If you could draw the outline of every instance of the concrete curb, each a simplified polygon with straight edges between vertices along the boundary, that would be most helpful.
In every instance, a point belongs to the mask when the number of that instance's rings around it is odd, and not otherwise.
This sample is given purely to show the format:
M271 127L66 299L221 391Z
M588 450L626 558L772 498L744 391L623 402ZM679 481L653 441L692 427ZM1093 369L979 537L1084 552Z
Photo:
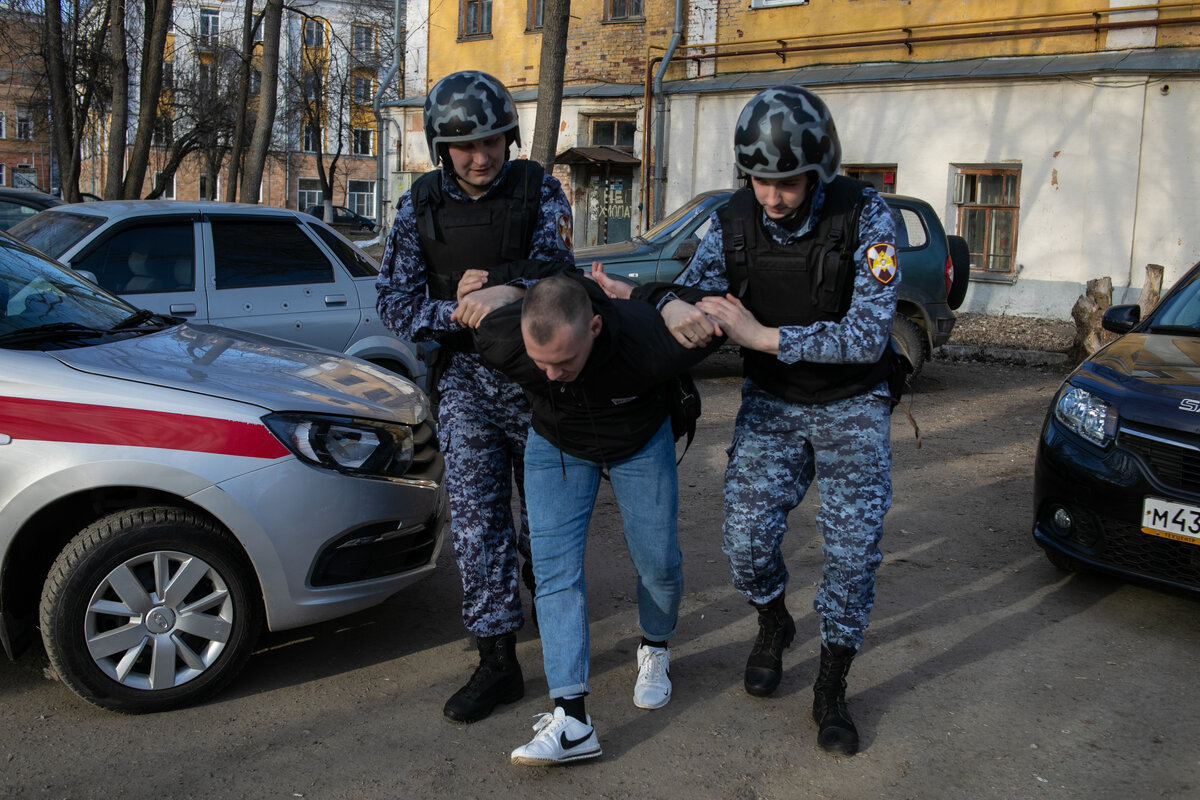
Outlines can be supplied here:
M944 345L933 350L932 357L936 359L988 361L1030 366L1067 366L1069 362L1066 353L978 346Z

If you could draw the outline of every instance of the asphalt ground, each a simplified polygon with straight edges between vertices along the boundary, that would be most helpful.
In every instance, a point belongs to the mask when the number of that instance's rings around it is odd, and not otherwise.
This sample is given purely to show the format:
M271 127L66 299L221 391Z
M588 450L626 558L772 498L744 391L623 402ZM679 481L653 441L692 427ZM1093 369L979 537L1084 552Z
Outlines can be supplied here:
M686 582L679 631L672 648L673 701L663 709L643 712L631 704L637 637L634 582L611 493L603 487L593 522L588 556L593 692L588 704L605 754L596 760L558 768L512 767L507 754L530 738L537 713L549 710L536 630L529 625L518 636L527 696L473 726L449 723L440 715L443 702L468 677L476 655L459 622L457 574L447 548L434 575L374 609L322 626L266 635L244 672L226 692L205 705L164 714L124 717L86 705L48 674L45 653L34 647L15 662L0 661L0 798L397 798L401 797L802 798L1190 798L1200 796L1200 717L1193 694L1200 642L1196 599L1092 575L1062 573L1049 564L1030 538L1032 461L1042 419L1066 368L938 358L930 362L906 399L923 435L920 449L904 416L893 416L894 505L887 519L872 624L849 678L850 706L862 733L862 752L851 758L832 758L817 748L809 709L819 643L811 601L822 558L814 527L815 495L793 513L785 550L791 572L789 603L799 629L777 695L762 700L744 694L741 671L756 629L754 611L732 589L720 546L721 480L740 384L734 359L717 357L697 371L705 406L698 437L680 467L681 532Z

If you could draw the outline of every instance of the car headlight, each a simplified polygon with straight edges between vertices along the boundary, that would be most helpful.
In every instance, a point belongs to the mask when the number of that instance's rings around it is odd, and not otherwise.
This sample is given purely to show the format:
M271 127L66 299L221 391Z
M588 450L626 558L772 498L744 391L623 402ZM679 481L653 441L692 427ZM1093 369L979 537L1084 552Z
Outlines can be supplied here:
M413 454L413 433L409 426L353 418L294 413L275 413L264 417L264 422L283 444L302 460L314 465L346 473L387 477L402 477L411 465Z
M1068 386L1059 396L1055 405L1055 415L1059 422L1076 434L1100 446L1105 446L1113 440L1117 431L1118 413L1110 403L1078 387Z

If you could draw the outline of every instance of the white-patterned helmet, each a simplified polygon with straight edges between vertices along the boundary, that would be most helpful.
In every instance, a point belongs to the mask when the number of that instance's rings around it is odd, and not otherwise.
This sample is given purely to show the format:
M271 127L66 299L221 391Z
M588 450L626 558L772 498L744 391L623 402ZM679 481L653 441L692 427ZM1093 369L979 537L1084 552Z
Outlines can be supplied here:
M816 172L822 182L829 183L836 175L841 159L841 147L831 114L825 104L815 94L801 87L784 85L765 89L749 101L743 109L737 122L734 140L735 162L739 171L751 176L773 179L785 178L808 171Z
M435 84L427 96L424 108L424 128L432 162L436 165L439 160L439 146L446 143L472 141L505 132L507 144L515 142L520 146L519 120L511 94L499 80L484 72L468 70L453 73L444 77Z

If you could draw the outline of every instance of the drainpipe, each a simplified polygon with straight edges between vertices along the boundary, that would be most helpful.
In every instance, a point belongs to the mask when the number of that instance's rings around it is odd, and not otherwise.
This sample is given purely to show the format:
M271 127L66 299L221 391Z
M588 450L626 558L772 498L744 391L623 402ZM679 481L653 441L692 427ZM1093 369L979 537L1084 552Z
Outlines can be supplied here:
M376 222L381 232L385 229L383 215L383 206L389 200L387 186L384 180L384 168L386 159L385 146L385 128L381 111L381 104L385 88L399 71L402 61L402 14L401 10L402 0L395 0L394 7L393 34L394 41L393 62L379 85L379 89L373 101L373 111L377 127L377 154L376 183L377 197ZM397 149L399 149L400 136L397 132ZM402 89L398 94L403 95Z
M665 95L662 84L663 77L681 37L683 24L683 0L675 0L674 22L672 36L653 80L655 115L654 121L655 127L653 156L654 160L654 188L652 202L651 223L657 222L663 217L665 201L665 185L663 155L665 144Z

